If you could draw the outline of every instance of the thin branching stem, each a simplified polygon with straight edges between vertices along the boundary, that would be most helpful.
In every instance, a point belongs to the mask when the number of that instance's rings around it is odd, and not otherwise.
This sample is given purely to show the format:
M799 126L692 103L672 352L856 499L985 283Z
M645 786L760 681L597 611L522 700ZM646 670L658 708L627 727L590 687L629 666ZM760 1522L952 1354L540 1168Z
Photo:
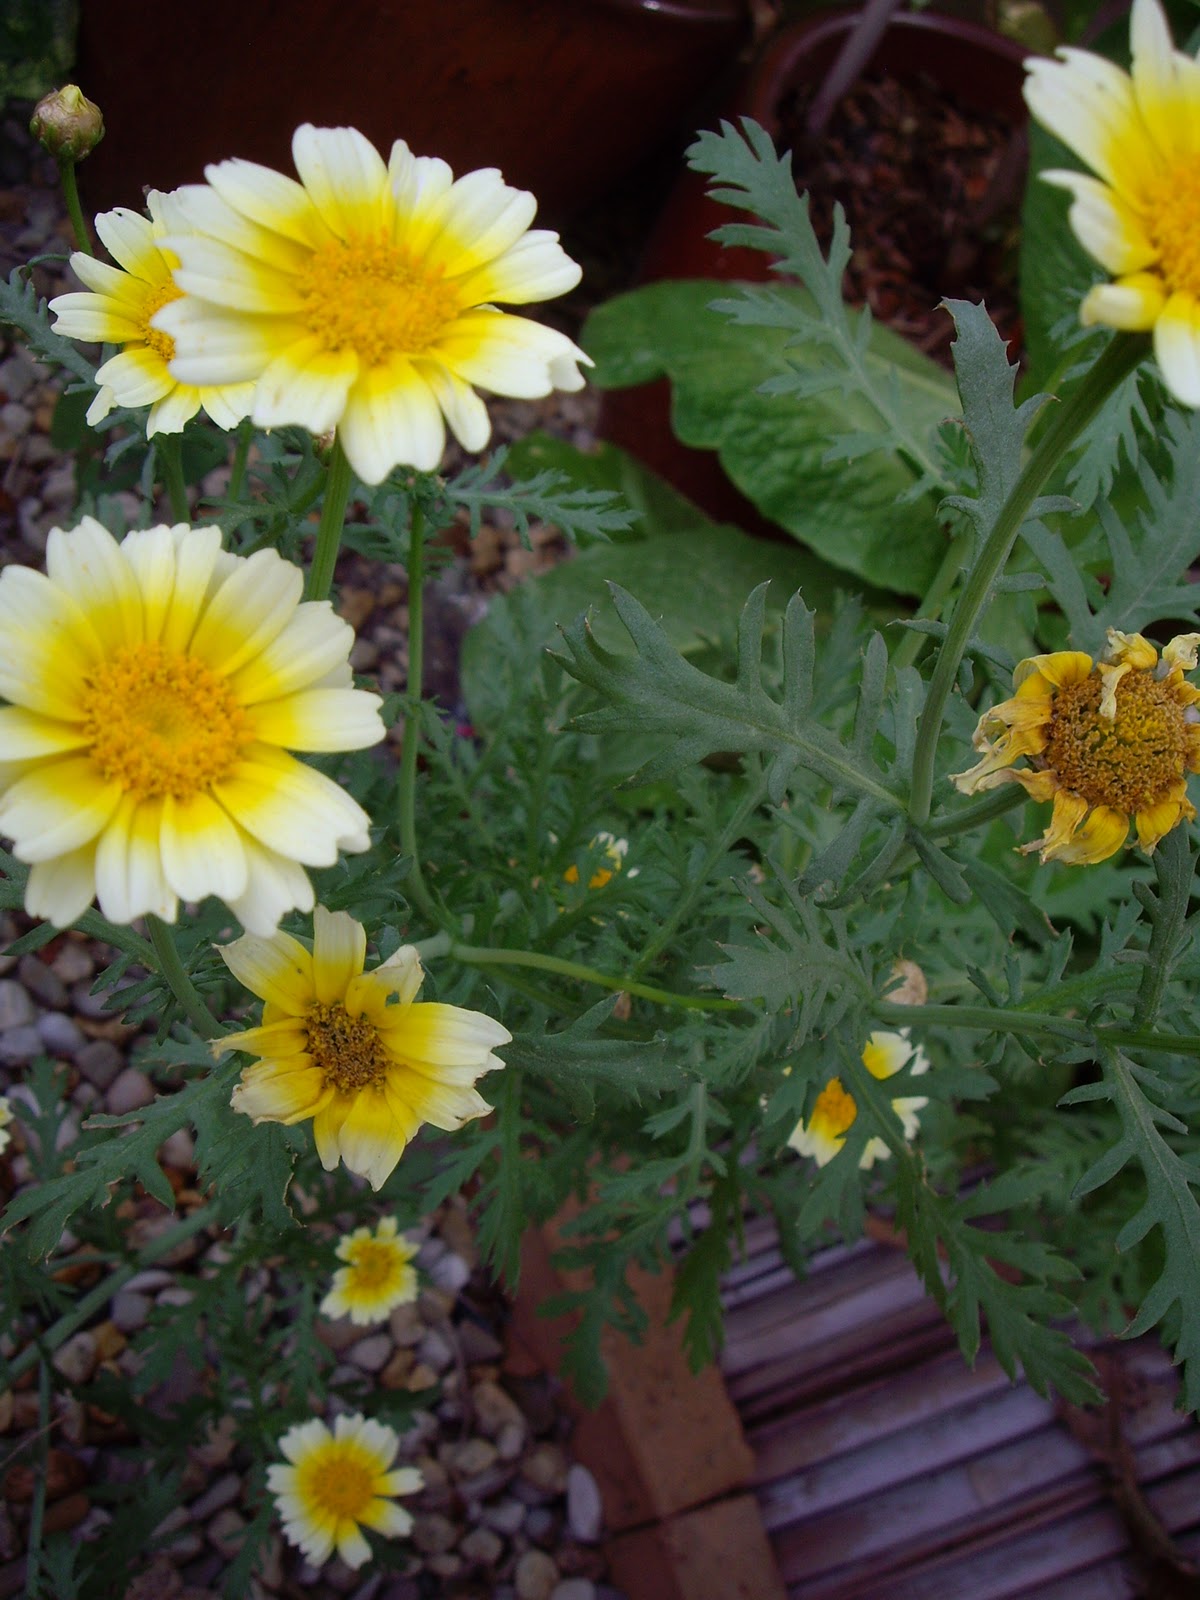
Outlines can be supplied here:
M203 1038L209 1039L219 1036L222 1030L221 1024L216 1020L193 984L184 967L170 929L160 918L151 914L146 919L159 973L170 989L181 1009Z

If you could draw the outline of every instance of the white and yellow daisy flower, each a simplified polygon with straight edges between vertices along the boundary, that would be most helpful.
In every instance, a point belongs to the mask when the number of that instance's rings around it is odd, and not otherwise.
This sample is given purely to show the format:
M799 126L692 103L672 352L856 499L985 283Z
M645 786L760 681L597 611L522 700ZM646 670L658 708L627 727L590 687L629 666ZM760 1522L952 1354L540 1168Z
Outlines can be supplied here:
M302 602L303 572L271 549L243 558L222 551L220 529L160 526L132 532L119 544L97 521L86 517L76 529L49 533L46 574L12 564L0 572L0 694L11 703L0 709L0 834L11 837L16 858L31 865L24 902L29 913L67 927L95 898L110 921L124 924L148 912L173 922L179 903L217 895L253 933L269 934L285 911L314 903L305 868L333 865L340 851L362 852L369 847L369 817L335 782L287 753L359 750L384 738L378 696L353 688L348 656L355 635L326 602Z
M317 1152L327 1171L342 1162L378 1190L423 1122L450 1132L493 1109L473 1087L477 1078L504 1065L491 1051L511 1040L508 1030L485 1014L444 1004L415 1002L424 975L416 949L405 945L374 970L365 973L366 941L363 927L346 913L315 908L313 950L281 931L268 938L248 935L220 949L224 960L241 984L265 1001L261 1026L224 1037L213 1051L240 1050L261 1058L243 1071L231 1103L254 1120L292 1124L312 1119Z
M832 1077L823 1087L808 1119L799 1122L788 1140L790 1147L824 1166L841 1151L847 1132L857 1117L857 1104L838 1077ZM921 1075L928 1071L930 1063L921 1048L910 1043L907 1030L873 1032L862 1052L862 1063L877 1080L886 1080L908 1066L913 1075ZM919 1113L928 1103L927 1097L907 1096L891 1101L892 1109L902 1122L905 1139L910 1141L916 1136L919 1126ZM883 1138L874 1136L867 1141L859 1162L861 1168L868 1169L891 1153Z
M602 888L623 870L629 843L623 838L618 838L608 831L601 831L595 835L589 843L589 850L599 850L603 852L603 864L597 866L589 879L588 888L592 890ZM563 874L565 882L573 885L579 882L579 870L573 862ZM633 867L627 875L632 877L637 875L638 869Z
M88 291L62 294L49 303L56 316L54 331L86 342L120 344L123 348L100 366L95 377L100 388L86 415L93 425L117 405L135 408L148 405L147 435L178 432L202 408L221 428L232 429L251 409L255 387L249 382L198 386L182 382L167 367L176 352L170 335L151 325L151 320L162 307L182 294L171 276L178 259L161 243L168 227L177 232L187 227L170 196L151 191L147 194L148 218L123 207L95 216L96 231L117 265L113 267L83 252L73 252L69 263Z
M420 1471L411 1467L391 1468L400 1443L396 1432L384 1424L355 1414L336 1418L333 1433L319 1418L293 1426L283 1435L278 1444L289 1465L276 1463L267 1470L267 1485L276 1502L287 1541L298 1547L315 1567L324 1563L334 1551L349 1568L362 1567L372 1552L361 1530L364 1526L391 1538L408 1534L414 1520L392 1497L417 1493L424 1484Z
M357 130L301 126L293 137L293 157L300 181L242 159L207 167L207 184L182 188L174 195L188 228L167 240L180 262L174 280L185 294L157 312L153 325L175 341L172 373L189 384L257 383L252 419L262 427L296 424L318 435L335 428L351 465L363 483L379 484L397 464L432 471L443 454L446 422L466 450L481 451L490 436L490 421L474 387L526 399L583 387L577 363L588 359L564 334L497 308L497 304L522 305L560 295L578 283L581 270L563 251L554 232L530 229L537 205L531 194L508 187L494 168L455 179L445 161L413 155L403 140L394 143L388 163Z
M1095 176L1057 169L1041 176L1071 191L1070 223L1082 246L1114 279L1091 289L1081 304L1081 321L1126 330L1152 330L1155 353L1168 390L1187 405L1200 405L1200 63L1173 47L1169 27L1158 0L1132 0L1130 74L1098 55L1074 48L1059 49L1059 61L1036 57L1027 62L1025 98L1033 116L1089 166Z
M384 1321L396 1306L414 1301L418 1293L418 1273L411 1264L419 1248L398 1234L398 1223L393 1216L381 1220L376 1230L361 1226L340 1240L336 1251L337 1257L349 1264L335 1271L331 1288L319 1307L323 1315L334 1318L346 1316L356 1325L368 1325Z
M11 1141L11 1133L7 1130L13 1119L13 1114L10 1102L6 1096L0 1096L0 1152L3 1152Z

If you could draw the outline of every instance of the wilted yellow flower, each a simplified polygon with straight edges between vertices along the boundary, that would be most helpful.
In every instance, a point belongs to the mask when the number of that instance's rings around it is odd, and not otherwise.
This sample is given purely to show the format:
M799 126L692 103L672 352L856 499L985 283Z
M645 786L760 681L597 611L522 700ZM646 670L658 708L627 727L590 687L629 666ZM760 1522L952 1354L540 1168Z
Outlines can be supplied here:
M6 1096L0 1096L0 1153L6 1148L11 1141L11 1135L7 1128L13 1120L13 1114L9 1100Z
M857 1117L857 1104L838 1076L825 1083L809 1118L798 1123L788 1140L789 1146L823 1167L841 1151L847 1132ZM909 1043L907 1030L873 1032L862 1052L862 1063L877 1080L889 1079L908 1065L913 1075L922 1075L929 1070L929 1062L922 1049ZM912 1141L920 1126L918 1114L928 1103L927 1097L908 1097L895 1098L890 1104L902 1123L905 1139ZM859 1161L860 1168L867 1169L890 1154L888 1144L880 1137L874 1136L867 1141Z
M970 794L1012 781L1020 783L1034 800L1053 800L1052 818L1044 835L1021 849L1074 865L1104 861L1125 845L1132 820L1140 846L1148 853L1179 822L1192 820L1197 813L1187 796L1186 773L1200 771L1200 689L1185 681L1183 673L1195 669L1200 634L1179 635L1161 653L1140 635L1109 630L1107 654L1097 662L1081 651L1057 652L1022 660L1014 672L1015 695L982 715L972 742L983 757L974 768L953 778L959 789ZM1023 756L1032 763L1026 768L1012 767Z
M355 1325L367 1325L383 1321L396 1306L414 1301L418 1292L418 1274L411 1264L419 1248L398 1234L398 1223L393 1216L381 1220L375 1231L363 1226L339 1240L336 1255L349 1264L336 1270L330 1291L320 1304L321 1313L330 1317L348 1316Z
M507 1029L482 1013L439 1003L415 1003L423 975L416 948L404 945L373 971L364 972L366 941L363 927L346 913L316 907L312 950L281 931L266 939L248 935L220 949L224 960L241 983L265 1001L261 1026L220 1039L213 1051L241 1050L261 1058L243 1071L231 1103L254 1120L294 1124L311 1118L317 1150L325 1169L332 1170L339 1160L378 1190L423 1122L450 1132L493 1109L473 1087L477 1078L504 1065L491 1051L512 1039Z
M149 219L123 207L95 216L96 231L118 266L113 267L81 251L71 254L71 267L90 292L70 292L49 302L56 315L55 332L88 342L121 344L124 348L101 365L95 377L100 388L87 413L88 423L98 422L115 404L135 408L148 405L147 435L178 432L201 408L220 426L229 430L250 412L255 386L247 382L199 387L181 382L167 368L175 352L172 337L150 324L160 308L181 295L171 276L177 258L161 244L168 227L178 230L184 226L171 197L151 190L147 196Z
M348 1567L359 1568L372 1554L360 1528L367 1527L389 1537L406 1535L412 1527L412 1516L391 1498L416 1493L423 1485L422 1473L411 1467L391 1469L400 1441L394 1429L356 1414L336 1418L333 1433L319 1418L291 1427L281 1438L278 1446L290 1465L274 1464L267 1469L267 1484L281 1516L286 1540L299 1547L315 1567L327 1561L334 1550Z
M1132 74L1088 51L1060 48L1058 61L1037 57L1027 62L1026 100L1033 115L1092 169L1095 176L1057 169L1041 176L1071 191L1070 223L1082 246L1116 281L1092 287L1081 305L1081 321L1127 330L1153 330L1155 353L1169 391L1186 404L1200 405L1200 113L1200 63L1173 48L1169 27L1158 0L1134 0L1131 17Z
M564 334L496 308L548 299L574 287L581 274L550 231L528 231L537 207L533 195L508 187L494 168L473 172L456 181L445 161L412 155L404 141L394 143L388 164L364 136L353 129L301 126L293 137L293 157L300 181L240 159L206 168L207 185L183 188L174 195L188 228L167 240L181 260L174 279L185 295L159 310L153 325L176 341L172 370L181 382L204 385L256 381L253 421L262 427L296 424L318 435L335 428L353 469L366 484L380 483L399 463L422 471L436 468L444 451L445 421L466 450L480 451L490 436L490 418L473 385L506 396L532 398L583 386L577 363L588 360Z
M600 831L589 843L589 850L602 849L606 865L599 865L589 879L588 888L592 890L604 887L614 876L622 871L628 850L628 842L623 838L618 838L608 831ZM579 882L579 870L573 862L563 874L565 882L573 885ZM627 876L635 876L638 869L633 868Z
M120 545L98 522L86 517L74 531L50 531L46 575L15 564L0 572L0 692L11 704L0 709L0 833L13 838L16 858L31 864L25 898L27 912L66 927L96 898L106 918L122 924L149 912L173 922L179 901L218 895L254 933L270 933L287 909L312 906L313 894L304 867L333 865L340 851L367 850L369 817L337 784L287 752L353 750L373 745L385 736L377 696L353 688L348 658L354 634L326 602L301 602L302 570L267 548L246 559L222 551L220 529L161 526L129 533Z

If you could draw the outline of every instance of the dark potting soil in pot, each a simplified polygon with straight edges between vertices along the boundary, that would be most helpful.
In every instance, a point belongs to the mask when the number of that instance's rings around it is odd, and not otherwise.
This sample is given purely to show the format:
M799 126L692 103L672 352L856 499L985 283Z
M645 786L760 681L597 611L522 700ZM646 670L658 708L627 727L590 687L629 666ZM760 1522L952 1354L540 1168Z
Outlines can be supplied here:
M874 316L946 366L951 366L952 319L937 307L942 296L983 301L1015 358L1021 353L1022 333L1016 287L1016 249L1025 157L1024 137L1004 116L970 109L924 75L911 79L866 74L839 101L823 136L811 137L805 119L816 88L808 84L791 92L780 106L777 146L793 150L797 187L809 192L813 224L824 248L829 246L835 202L843 203L850 227L853 252L844 289L851 304L868 304Z

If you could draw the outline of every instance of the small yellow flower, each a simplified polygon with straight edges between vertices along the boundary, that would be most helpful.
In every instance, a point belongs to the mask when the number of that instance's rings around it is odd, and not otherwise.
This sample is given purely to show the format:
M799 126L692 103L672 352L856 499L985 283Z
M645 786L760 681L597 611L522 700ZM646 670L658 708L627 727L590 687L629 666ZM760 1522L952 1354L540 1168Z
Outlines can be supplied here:
M1131 17L1132 74L1088 51L1060 48L1059 60L1029 59L1025 95L1031 114L1087 164L1097 176L1056 169L1041 176L1071 191L1070 223L1082 246L1115 280L1091 288L1081 305L1081 322L1129 330L1153 330L1155 353L1168 389L1187 405L1200 405L1200 147L1200 63L1174 49L1167 20L1157 0L1134 0Z
M411 1467L391 1469L400 1441L392 1428L358 1414L337 1417L332 1434L323 1422L315 1419L292 1427L281 1438L278 1446L290 1465L274 1464L267 1469L267 1485L276 1502L287 1541L299 1547L314 1567L326 1562L335 1549L346 1566L358 1569L372 1554L360 1528L368 1527L388 1537L405 1536L412 1528L413 1517L391 1497L416 1493L424 1486L421 1472Z
M798 1123L788 1140L789 1146L803 1155L812 1157L819 1166L824 1166L841 1151L847 1132L857 1117L857 1104L838 1076L828 1080L818 1097L809 1118ZM913 1075L923 1075L929 1068L929 1062L922 1049L909 1043L907 1030L873 1032L862 1052L862 1063L877 1080L889 1079L908 1065ZM909 1097L895 1098L890 1105L902 1122L905 1138L910 1141L916 1136L919 1126L918 1112L928 1104L927 1097ZM859 1161L860 1168L869 1169L877 1160L886 1159L891 1152L882 1137L874 1136L868 1140Z
M1052 817L1044 835L1021 849L1074 865L1103 861L1125 846L1132 820L1140 847L1149 854L1170 829L1197 816L1186 790L1186 774L1200 770L1200 691L1182 676L1195 668L1200 634L1177 636L1161 653L1145 638L1109 630L1107 653L1097 662L1081 651L1057 652L1020 661L1014 673L1014 697L991 708L980 719L973 742L983 759L952 781L968 794L1010 782L1020 783L1035 801L1053 800ZM1032 764L1019 769L1011 765L1023 756Z
M97 521L85 517L77 529L49 533L46 575L15 564L0 572L0 692L11 704L0 709L0 833L12 837L17 858L31 864L24 902L28 913L68 927L96 896L106 918L123 924L149 912L174 922L179 902L221 897L250 931L269 934L285 911L314 903L304 866L332 866L341 852L369 848L369 817L335 782L287 753L360 750L384 738L378 696L353 688L348 656L355 635L326 602L302 602L303 572L269 548L244 559L222 551L220 529L160 526L132 532L119 544Z
M529 230L537 206L532 195L507 186L494 168L473 172L456 181L446 162L412 155L404 141L394 143L389 162L355 129L303 126L293 135L293 157L300 181L242 159L207 167L207 185L184 188L174 195L187 226L166 240L181 262L174 279L184 296L161 308L152 324L176 343L171 370L182 383L201 384L257 383L252 416L258 426L300 425L318 436L335 428L354 471L364 483L379 484L399 463L422 471L436 468L443 454L446 422L467 451L482 450L490 435L489 415L473 387L526 399L583 387L577 363L589 359L562 333L497 308L544 300L573 288L581 275L552 232Z
M337 1247L336 1256L350 1264L336 1270L331 1289L320 1305L321 1312L328 1317L348 1316L355 1325L366 1325L384 1321L396 1306L414 1301L418 1292L418 1274L411 1264L419 1248L398 1235L398 1223L394 1217L383 1218L375 1231L362 1227L343 1237Z
M595 890L603 887L622 871L628 850L628 842L623 838L618 838L608 831L600 831L589 843L589 850L602 849L607 865L598 866L589 880L588 889ZM579 882L579 870L573 862L563 874L564 881L573 885ZM636 875L638 869L634 868L627 874L631 877Z
M491 1051L511 1040L508 1029L481 1013L444 1004L415 1002L424 975L416 949L406 945L372 971L364 972L366 941L363 927L347 914L315 908L313 950L281 931L269 939L247 935L220 950L238 981L265 1001L261 1026L227 1036L213 1046L215 1054L236 1048L261 1058L243 1071L231 1104L254 1120L294 1124L312 1118L317 1151L327 1171L340 1160L378 1190L423 1122L450 1132L493 1109L473 1087L477 1078L504 1065Z
M95 375L100 388L87 413L87 422L95 424L116 404L133 408L149 405L147 435L178 432L201 409L222 428L231 429L250 412L255 388L250 382L197 386L179 381L168 369L175 352L172 337L151 324L156 312L181 294L171 277L178 258L161 242L169 227L176 231L186 226L171 196L150 191L147 196L149 219L122 207L95 217L96 230L118 267L113 267L81 251L71 255L71 267L90 292L69 292L50 301L50 310L56 313L55 332L87 342L121 344L122 350L102 364Z
M6 1096L0 1096L0 1152L6 1149L12 1137L8 1129L13 1120L13 1114L9 1100Z

